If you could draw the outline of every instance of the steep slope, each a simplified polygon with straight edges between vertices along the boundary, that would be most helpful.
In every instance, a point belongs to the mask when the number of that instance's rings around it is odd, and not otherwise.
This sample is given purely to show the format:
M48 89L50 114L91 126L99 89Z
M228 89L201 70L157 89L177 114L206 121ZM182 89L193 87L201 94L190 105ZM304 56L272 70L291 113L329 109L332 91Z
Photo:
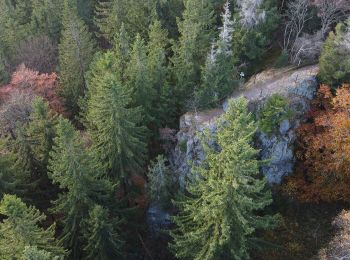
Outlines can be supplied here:
M288 120L284 120L278 127L274 133L269 135L259 132L257 134L256 145L261 151L261 159L269 161L261 170L270 183L280 183L283 177L291 173L294 165L293 145L295 138L295 130L304 117L309 108L309 102L314 97L317 87L316 76L318 72L318 66L314 65L297 69L290 68L279 70L267 70L251 78L242 88L235 91L230 98L235 98L243 96L249 100L251 112L257 112L270 96L274 94L279 94L285 97L289 102L289 106L293 112L293 117ZM170 156L170 161L173 167L180 175L180 183L183 188L187 178L191 178L189 161L198 164L203 160L204 156L200 141L200 137L204 130L207 129L212 132L216 132L216 120L225 110L227 106L227 101L225 101L221 108L198 112L197 113L189 112L184 115L180 118L180 130L177 134L177 144Z

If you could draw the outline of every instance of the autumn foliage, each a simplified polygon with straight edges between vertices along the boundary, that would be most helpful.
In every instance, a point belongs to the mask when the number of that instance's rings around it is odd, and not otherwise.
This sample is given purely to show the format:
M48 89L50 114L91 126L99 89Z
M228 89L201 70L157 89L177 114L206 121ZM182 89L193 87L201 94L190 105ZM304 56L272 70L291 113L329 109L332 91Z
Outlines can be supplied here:
M298 138L296 154L298 161L296 168L296 173L288 179L286 190L300 200L305 202L336 201L350 201L350 116L350 85L343 85L343 87L337 90L336 95L333 95L329 87L323 85L320 88L309 115L309 119L307 123L301 125L297 131Z
M48 102L51 109L60 114L64 114L65 109L64 109L62 101L58 95L58 78L56 73L46 74L40 74L39 72L26 68L25 65L20 65L17 70L13 74L10 83L7 85L0 87L0 104L7 101L14 92L21 92L42 97Z

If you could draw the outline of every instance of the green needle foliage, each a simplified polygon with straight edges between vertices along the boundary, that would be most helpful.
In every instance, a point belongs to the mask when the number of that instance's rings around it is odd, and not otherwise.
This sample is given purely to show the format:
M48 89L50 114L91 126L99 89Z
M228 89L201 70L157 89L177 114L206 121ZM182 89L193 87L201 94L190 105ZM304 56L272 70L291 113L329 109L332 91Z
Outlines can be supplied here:
M270 97L269 98L262 108L260 112L260 123L259 127L264 133L271 134L279 125L282 121L291 117L291 112L288 108L288 101L283 96L276 94L275 94Z
M30 206L29 207L14 195L5 195L0 203L0 213L6 217L0 224L0 258L5 260L10 259L21 259L22 254L25 250L26 246L34 246L41 250L51 253L55 256L60 256L62 257L67 253L58 243L54 238L55 228L54 224L45 229L39 226L47 217L34 207Z
M123 243L120 239L118 233L117 228L121 221L115 220L111 221L109 215L108 210L97 204L90 212L87 221L87 229L85 233L86 240L88 241L87 246L83 249L87 254L87 258L90 259L102 260L109 259L118 259L122 257L121 247Z
M140 125L142 121L141 107L132 107L131 90L122 85L119 78L118 73L114 73L114 68L112 60L114 59L113 52L108 52L100 57L92 66L88 94L86 118L88 130L93 143L93 149L98 159L110 176L125 181L128 174L142 172L142 168L146 157L146 129Z
M169 70L168 70L166 57L167 53L167 48L169 47L168 32L162 28L160 21L156 21L151 24L149 31L149 41L147 45L148 59L147 64L150 83L154 95L152 98L153 116L157 126L172 124L174 116L174 105L175 107L173 96L174 92L170 86L169 80Z
M259 177L259 163L257 159L258 151L251 145L257 126L247 108L248 104L245 99L241 98L230 102L228 112L220 118L217 136L217 142L220 147L219 152L206 147L206 158L202 166L194 169L198 176L194 182L189 184L188 194L182 194L176 202L180 212L178 216L172 218L178 227L170 233L174 240L170 247L178 259L249 259L249 253L256 229L268 229L274 225L276 217L262 214L262 210L272 203L271 191L267 189L266 179Z
M62 17L63 29L61 39L59 46L60 81L62 86L61 93L65 100L67 108L71 112L73 117L79 113L78 100L84 95L86 87L85 76L90 64L94 50L94 45L91 35L83 21L78 15L76 5L67 0L65 0L64 4L63 19Z
M38 247L32 246L26 246L24 252L23 250L23 254L22 259L25 260L56 260L61 259L58 257L54 257L48 252L44 250L40 250L36 248Z
M213 35L214 13L211 1L207 0L185 0L184 3L185 7L182 20L178 19L178 26L180 34L179 40L173 47L174 56L172 57L173 71L176 82L176 96L179 107L183 112L184 106L192 97L195 86L200 82L200 68L205 63L205 59L210 47L210 42Z
M350 18L346 22L338 24L336 28L335 32L330 32L328 37L323 46L320 58L320 66L319 77L321 82L336 87L340 86L342 83L346 83L350 82L350 46L349 42L350 32Z
M78 133L74 128L69 121L61 117L58 122L54 148L50 155L49 170L53 182L58 184L62 191L58 199L53 202L52 212L63 215L63 228L61 240L71 251L71 256L74 260L79 258L84 244L82 237L83 231L81 226L84 219L87 219L89 211L96 203L107 203L110 201L112 192L114 187L110 182L102 177L98 162L94 158L85 148Z

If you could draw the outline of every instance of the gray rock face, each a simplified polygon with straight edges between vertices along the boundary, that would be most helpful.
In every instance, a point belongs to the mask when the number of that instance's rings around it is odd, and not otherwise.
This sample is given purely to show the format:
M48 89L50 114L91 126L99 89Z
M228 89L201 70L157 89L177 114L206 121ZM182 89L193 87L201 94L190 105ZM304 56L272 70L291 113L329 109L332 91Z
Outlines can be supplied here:
M282 182L283 177L292 173L295 159L293 152L293 146L295 139L295 130L304 119L310 103L316 92L317 86L316 75L318 71L318 66L312 66L301 69L284 71L280 74L276 73L271 76L271 72L266 73L267 78L262 75L258 75L259 79L263 78L262 82L249 81L244 88L234 93L231 98L235 98L243 96L249 100L249 108L253 113L258 111L270 96L274 94L279 94L285 97L289 102L289 106L293 113L293 117L280 123L273 134L267 135L258 131L255 145L260 151L260 156L262 160L267 160L267 162L261 169L262 174L264 174L270 184L278 184ZM201 144L201 137L206 130L215 133L216 129L216 119L223 114L228 102L223 102L223 109L217 109L199 112L200 113L186 113L180 120L180 130L177 134L177 144L169 158L173 168L179 173L180 179L180 187L184 188L186 181L191 178L190 170L191 166L190 162L197 165L203 161L205 156Z

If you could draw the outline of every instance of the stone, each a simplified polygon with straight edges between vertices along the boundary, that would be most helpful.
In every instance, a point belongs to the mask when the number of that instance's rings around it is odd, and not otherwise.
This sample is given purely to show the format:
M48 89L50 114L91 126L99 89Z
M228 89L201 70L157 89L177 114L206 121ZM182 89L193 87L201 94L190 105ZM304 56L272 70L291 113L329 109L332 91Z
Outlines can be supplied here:
M254 85L251 81L246 84L249 88L239 90L230 97L237 98L242 95L247 98L249 102L249 110L254 113L259 110L269 97L274 94L279 94L285 97L289 102L289 107L292 111L293 117L283 121L277 126L276 131L269 136L258 131L255 146L260 152L260 158L268 162L261 169L261 173L265 176L270 184L278 184L282 182L284 176L292 174L295 160L294 155L295 130L305 118L311 101L316 93L317 87L317 82L316 77L318 70L318 66L311 66L298 69L292 72L288 71L276 75L276 79L267 78L265 82L261 81ZM216 123L216 119L225 111L228 101L223 101L223 109L216 109L200 112L195 114L191 113L186 113L180 120L180 129L177 135L177 145L170 154L169 157L173 170L177 171L179 175L179 181L181 189L184 189L187 180L190 176L191 162L197 165L203 161L205 156L201 145L199 136L207 129L212 133L217 132ZM186 152L182 147L186 146ZM211 145L216 146L212 142Z

